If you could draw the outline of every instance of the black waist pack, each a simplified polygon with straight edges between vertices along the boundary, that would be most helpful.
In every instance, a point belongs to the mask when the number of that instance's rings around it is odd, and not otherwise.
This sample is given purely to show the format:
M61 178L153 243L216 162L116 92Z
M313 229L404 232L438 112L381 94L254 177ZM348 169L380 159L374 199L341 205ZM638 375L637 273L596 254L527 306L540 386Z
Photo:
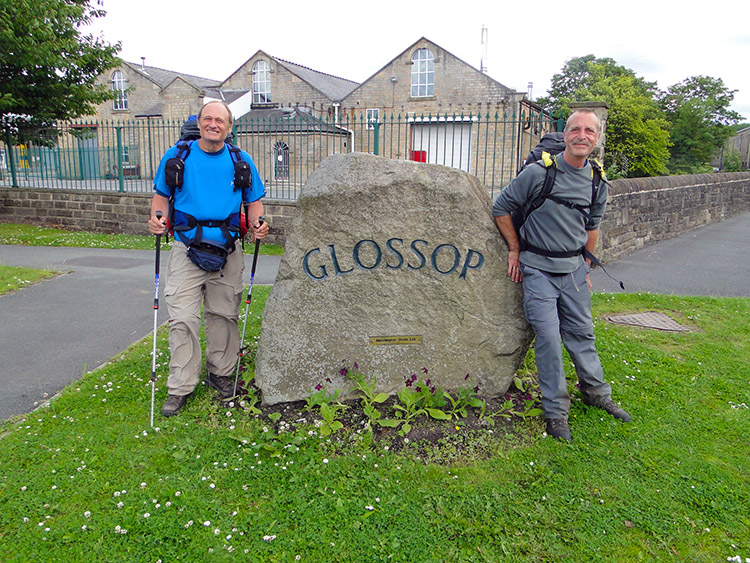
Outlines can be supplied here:
M212 272L221 271L227 263L228 251L222 246L203 241L201 242L194 242L190 244L187 250L187 255L194 264L204 271Z

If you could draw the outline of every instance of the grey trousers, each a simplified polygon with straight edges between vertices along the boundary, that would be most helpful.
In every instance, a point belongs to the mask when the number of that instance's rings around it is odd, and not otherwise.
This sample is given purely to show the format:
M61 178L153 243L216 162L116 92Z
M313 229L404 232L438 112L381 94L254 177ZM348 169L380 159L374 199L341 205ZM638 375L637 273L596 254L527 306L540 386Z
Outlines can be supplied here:
M243 288L242 279L244 268L244 260L240 243L236 242L235 251L228 256L227 263L222 272L207 272L197 267L188 257L185 245L175 240L168 262L165 295L169 316L170 373L167 382L170 394L185 395L190 394L200 381L202 366L202 352L200 343L201 305L203 310L206 345L206 369L217 376L229 376L233 374L239 349L238 317Z
M603 372L596 348L591 311L591 297L586 278L589 268L584 260L578 269L569 275L557 276L522 264L525 315L535 332L535 353L542 399L542 407L546 419L565 418L569 415L570 400L563 367L561 339L574 364L582 393L588 397L610 397L611 386L603 380Z

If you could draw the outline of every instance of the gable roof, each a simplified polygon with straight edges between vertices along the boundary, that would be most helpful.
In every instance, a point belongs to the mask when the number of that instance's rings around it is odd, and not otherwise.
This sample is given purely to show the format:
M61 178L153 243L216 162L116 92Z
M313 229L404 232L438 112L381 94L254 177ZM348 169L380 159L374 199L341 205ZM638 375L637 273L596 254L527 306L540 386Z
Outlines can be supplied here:
M373 74L351 91L350 95L367 84L397 60L416 48L417 46L427 44L446 53L461 63L472 69L483 76L488 80L496 84L508 92L521 93L523 92L515 92L515 90L506 86L470 64L455 55L434 42L423 36L389 61Z
M211 88L216 88L220 86L221 81L211 79L163 69L157 67L147 66L122 60L122 63L137 73L156 84L162 89L167 86L176 79L179 78L200 90Z

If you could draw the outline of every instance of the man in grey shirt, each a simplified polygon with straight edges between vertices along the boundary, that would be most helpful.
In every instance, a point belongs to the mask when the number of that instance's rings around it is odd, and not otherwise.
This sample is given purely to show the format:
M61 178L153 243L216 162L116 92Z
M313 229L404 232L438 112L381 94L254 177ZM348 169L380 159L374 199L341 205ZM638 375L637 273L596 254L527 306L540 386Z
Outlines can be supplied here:
M565 151L553 157L556 174L551 196L529 215L517 234L510 214L517 209L526 209L542 190L547 169L543 166L533 165L526 168L502 190L493 204L493 217L508 246L508 276L516 283L523 282L525 314L536 334L535 353L547 433L553 437L568 441L572 439L568 423L570 400L563 367L561 339L575 366L585 404L598 407L624 422L631 421L631 416L611 399L611 386L603 380L603 372L596 348L591 310L589 270L590 262L584 255L593 252L597 241L599 225L604 214L608 192L606 183L601 181L591 202L594 171L588 157L593 152L600 135L600 122L591 110L579 110L570 115L564 131Z

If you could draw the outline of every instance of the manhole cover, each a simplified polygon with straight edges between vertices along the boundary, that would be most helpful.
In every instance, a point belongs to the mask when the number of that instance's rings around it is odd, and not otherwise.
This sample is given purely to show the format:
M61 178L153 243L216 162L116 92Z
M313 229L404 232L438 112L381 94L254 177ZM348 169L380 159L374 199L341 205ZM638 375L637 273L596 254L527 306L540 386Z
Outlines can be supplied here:
M604 317L610 322L617 324L647 328L672 332L690 332L690 329L680 324L664 313L650 311L642 313L621 315Z

